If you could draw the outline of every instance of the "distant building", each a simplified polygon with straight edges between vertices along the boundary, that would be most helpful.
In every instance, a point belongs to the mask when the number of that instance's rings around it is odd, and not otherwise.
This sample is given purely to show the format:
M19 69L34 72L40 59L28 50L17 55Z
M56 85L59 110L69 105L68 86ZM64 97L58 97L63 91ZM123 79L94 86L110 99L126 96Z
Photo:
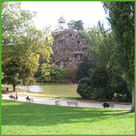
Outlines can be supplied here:
M65 25L66 21L62 15L58 20L59 27L59 31L61 31L65 29Z

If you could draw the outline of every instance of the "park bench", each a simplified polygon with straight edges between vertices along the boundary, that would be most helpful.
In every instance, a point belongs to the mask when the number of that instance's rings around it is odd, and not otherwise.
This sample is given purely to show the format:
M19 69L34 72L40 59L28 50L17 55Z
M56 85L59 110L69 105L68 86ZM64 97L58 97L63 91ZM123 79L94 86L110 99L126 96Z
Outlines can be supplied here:
M78 103L76 102L67 102L68 106L73 105L75 105L76 108L78 105Z
M57 106L60 105L60 101L58 100L56 101L55 102L55 103Z

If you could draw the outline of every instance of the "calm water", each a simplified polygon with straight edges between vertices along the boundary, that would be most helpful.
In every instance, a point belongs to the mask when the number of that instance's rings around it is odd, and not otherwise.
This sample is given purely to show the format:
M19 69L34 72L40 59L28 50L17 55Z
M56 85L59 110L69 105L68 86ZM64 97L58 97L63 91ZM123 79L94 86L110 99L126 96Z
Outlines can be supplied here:
M18 86L17 88L20 90L28 90L30 92L34 93L38 93L42 94L40 93L47 95L63 96L68 97L73 97L71 96L75 97L79 97L79 96L76 91L77 87L77 85L75 84L40 84L40 85L24 86Z

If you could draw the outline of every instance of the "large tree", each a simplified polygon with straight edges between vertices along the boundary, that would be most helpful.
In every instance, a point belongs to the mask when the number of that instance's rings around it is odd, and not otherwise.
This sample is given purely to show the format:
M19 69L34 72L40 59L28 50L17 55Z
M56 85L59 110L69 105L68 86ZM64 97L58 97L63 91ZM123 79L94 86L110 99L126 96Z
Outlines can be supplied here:
M34 74L37 70L39 63L39 56L41 55L46 58L48 62L50 58L50 55L52 52L51 46L53 41L52 37L47 30L37 30L33 23L33 20L32 20L36 13L20 9L22 8L21 7L21 3L19 2L3 2L2 5L2 57L2 67L3 77L2 81L3 83L12 84L13 88L14 92L15 90L16 85L21 84L25 85L31 82L33 78Z
M87 40L87 41L90 46L90 52L92 56L91 55L92 59L91 62L97 66L95 67L104 67L109 70L111 71L109 72L113 72L113 67L118 65L116 63L116 62L114 58L115 55L114 54L115 49L114 44L115 46L114 40L113 42L114 33L104 29L103 24L102 25L99 21L98 24L98 26L96 27L89 28L87 32L86 31L82 32L80 32L80 35Z
M105 10L108 14L108 19L111 25L112 29L112 30L115 34L118 47L120 53L120 57L117 58L120 65L127 79L132 86L132 106L131 111L134 112L135 110L135 99L134 82L134 2L103 2Z

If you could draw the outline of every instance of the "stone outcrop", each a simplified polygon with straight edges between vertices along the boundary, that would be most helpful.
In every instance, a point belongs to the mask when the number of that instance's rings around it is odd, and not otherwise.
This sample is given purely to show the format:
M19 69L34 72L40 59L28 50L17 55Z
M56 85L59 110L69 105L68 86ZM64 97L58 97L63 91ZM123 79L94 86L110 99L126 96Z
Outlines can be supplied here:
M54 43L52 47L54 54L52 57L53 58L51 63L55 64L61 67L63 67L67 66L67 64L75 62L76 63L82 62L81 61L84 56L91 56L88 50L89 50L89 46L87 42L82 38L78 32L73 30L74 29L64 29L66 30L56 32L53 34L54 38Z

